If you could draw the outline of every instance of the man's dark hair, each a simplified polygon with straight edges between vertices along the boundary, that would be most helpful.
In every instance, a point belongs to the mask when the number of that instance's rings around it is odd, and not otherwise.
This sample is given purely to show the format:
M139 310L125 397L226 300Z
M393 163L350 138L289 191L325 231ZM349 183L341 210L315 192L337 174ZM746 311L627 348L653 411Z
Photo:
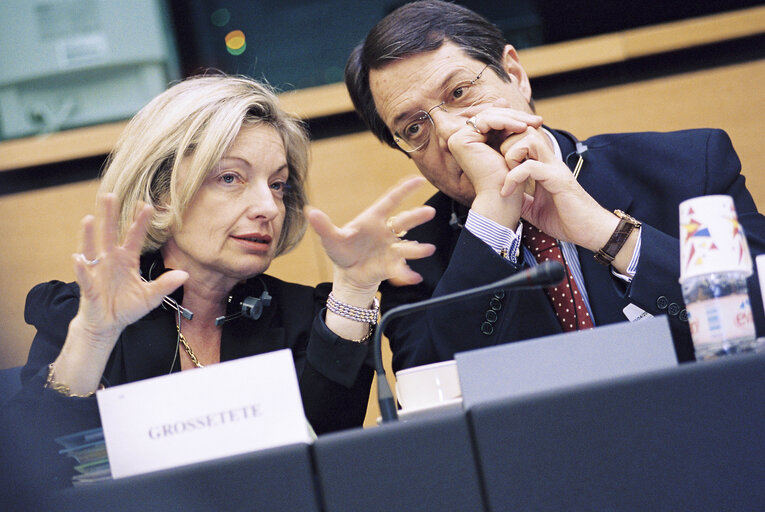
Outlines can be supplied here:
M397 149L393 137L378 113L369 87L369 73L371 69L379 69L387 64L407 56L437 50L446 40L456 44L469 56L490 66L503 79L508 81L509 77L503 68L502 59L506 43L502 31L496 26L478 14L464 7L448 2L437 0L424 0L407 4L397 9L376 24L361 43L352 51L345 68L345 82L356 111L368 127L379 139Z

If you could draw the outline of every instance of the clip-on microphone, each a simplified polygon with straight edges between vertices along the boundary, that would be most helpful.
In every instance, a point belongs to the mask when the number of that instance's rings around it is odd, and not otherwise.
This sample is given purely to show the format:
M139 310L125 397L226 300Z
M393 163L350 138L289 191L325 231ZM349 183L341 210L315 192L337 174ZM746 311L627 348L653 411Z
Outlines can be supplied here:
M375 370L377 375L378 395L379 406L383 423L398 420L396 403L386 377L382 361L381 342L381 337L387 324L394 318L436 306L465 299L485 293L492 292L500 289L511 290L529 289L556 285L563 281L566 274L565 268L561 263L553 261L546 261L532 268L524 270L506 278L481 286L413 303L394 307L383 315L374 334L373 343Z
M167 295L162 298L163 304L168 307L177 311L181 315L188 320L191 320L193 317L193 312L179 304L176 300ZM149 282L147 279L140 275L141 280L147 283Z
M268 292L265 283L261 280L264 290L259 297L247 296L236 305L240 307L240 311L233 314L217 317L214 324L217 326L234 319L244 316L253 320L259 319L262 315L263 309L271 304L272 298ZM162 300L165 306L175 310L181 315L188 320L193 319L193 312L180 304L175 300L168 296L164 296ZM230 305L234 300L234 295L230 295L228 299ZM141 277L144 282L148 282L145 278Z
M464 227L464 223L461 220L456 211L456 203L453 198L451 201L451 212L450 219L448 223L450 227L455 230L460 230Z
M266 289L261 293L260 297L248 296L239 302L240 311L234 314L217 317L214 324L217 326L234 319L244 316L253 320L257 320L261 317L264 307L271 305L272 298ZM229 302L232 302L233 296L229 296Z
M249 296L240 301L238 305L240 306L241 310L234 314L217 317L214 324L217 326L234 319L244 316L256 321L262 316L263 308L270 305L272 298L266 289L264 290L260 297ZM193 312L182 306L176 301L168 296L165 296L162 301L169 307L175 310L188 320L193 319ZM229 303L234 297L229 296Z
M588 146L577 140L575 142L575 152L571 153L565 158L565 162L568 167L569 165L568 160L572 155L576 154L578 158L577 162L572 172L573 172L574 178L577 179L581 171L582 167L584 163L584 155L588 150Z

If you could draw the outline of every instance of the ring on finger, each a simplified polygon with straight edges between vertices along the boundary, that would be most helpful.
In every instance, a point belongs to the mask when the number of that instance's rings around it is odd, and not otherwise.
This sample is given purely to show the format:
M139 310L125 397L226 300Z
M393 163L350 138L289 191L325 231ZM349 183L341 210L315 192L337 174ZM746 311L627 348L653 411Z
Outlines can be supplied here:
M476 117L474 116L466 120L466 124L472 127L473 130L478 133L481 134L482 132L477 128L476 123Z
M386 227L392 232L394 236L400 238L406 235L407 231L408 230L403 230L397 231L394 226L394 221L395 217L391 217L387 219L386 223Z
M80 253L79 256L80 260L86 265L89 266L93 266L97 265L100 261L100 259L99 258L95 258L91 260L86 257L83 253Z

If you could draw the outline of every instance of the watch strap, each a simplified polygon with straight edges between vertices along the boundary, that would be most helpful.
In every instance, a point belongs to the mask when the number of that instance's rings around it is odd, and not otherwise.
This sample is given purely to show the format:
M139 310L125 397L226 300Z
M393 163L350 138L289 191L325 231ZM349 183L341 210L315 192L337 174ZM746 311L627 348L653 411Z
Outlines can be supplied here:
M594 256L595 260L602 265L610 265L626 242L633 230L640 227L641 223L627 214L620 210L613 211L619 218L619 223L611 236L607 242Z

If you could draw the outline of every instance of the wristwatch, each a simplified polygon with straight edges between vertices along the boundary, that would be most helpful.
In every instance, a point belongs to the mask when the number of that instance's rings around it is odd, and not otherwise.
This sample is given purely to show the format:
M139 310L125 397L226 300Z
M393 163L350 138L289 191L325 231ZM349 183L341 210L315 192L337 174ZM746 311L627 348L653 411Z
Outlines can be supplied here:
M641 222L622 211L617 209L613 212L620 220L615 230L608 241L594 256L595 260L602 265L610 265L627 240L633 230L641 227Z

